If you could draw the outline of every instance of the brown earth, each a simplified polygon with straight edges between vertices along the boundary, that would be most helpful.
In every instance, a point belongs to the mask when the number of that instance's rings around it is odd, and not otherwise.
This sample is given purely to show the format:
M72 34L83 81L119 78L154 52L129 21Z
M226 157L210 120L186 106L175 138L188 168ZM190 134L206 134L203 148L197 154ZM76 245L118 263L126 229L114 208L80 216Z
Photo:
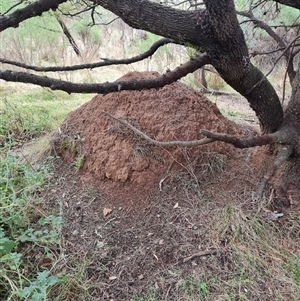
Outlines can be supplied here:
M242 300L244 294L248 300L296 300L296 289L293 283L287 280L283 286L281 280L284 274L274 277L278 270L278 248L285 247L292 256L299 251L299 236L300 226L296 211L288 212L279 220L282 235L277 233L277 227L267 217L266 207L270 205L272 193L259 202L255 197L259 178L252 172L251 154L250 150L238 150L229 145L218 142L202 146L186 148L181 147L163 148L150 144L117 122L104 115L104 111L129 122L152 138L161 141L202 139L200 128L236 135L256 135L247 127L243 127L223 117L216 106L204 96L178 81L159 90L129 92L125 91L104 96L99 95L69 115L56 133L53 149L60 158L55 161L54 174L49 180L44 195L46 210L63 216L62 242L58 253L64 257L56 263L53 272L70 271L82 271L61 290L54 293L62 300L177 300ZM159 74L151 72L143 73L131 72L121 79L145 78L154 77ZM273 237L279 235L280 243L264 237L264 231ZM241 283L246 271L250 281ZM200 255L205 251L214 256ZM82 298L82 287L86 291ZM208 292L202 286L207 285Z
M115 121L104 115L103 112L108 112L118 118L126 120L152 138L158 141L186 140L199 140L204 138L200 132L201 129L206 129L216 132L226 133L234 135L244 135L241 127L225 118L214 104L205 97L183 83L177 82L158 90L154 89L146 91L123 91L105 96L97 95L89 102L70 114L60 128L55 144L56 153L69 163L75 162L84 156L84 163L79 172L81 183L88 185L97 183L112 197L119 199L124 203L132 201L132 194L144 195L151 188L158 188L160 181L164 178L180 171L201 172L208 168L224 168L224 166L240 169L242 163L235 162L234 166L227 163L235 161L242 153L230 145L218 142L204 146L187 148L179 147L164 148L152 145L139 136ZM120 80L151 78L158 76L158 73L150 72L140 73L131 71ZM249 129L246 134L252 133Z

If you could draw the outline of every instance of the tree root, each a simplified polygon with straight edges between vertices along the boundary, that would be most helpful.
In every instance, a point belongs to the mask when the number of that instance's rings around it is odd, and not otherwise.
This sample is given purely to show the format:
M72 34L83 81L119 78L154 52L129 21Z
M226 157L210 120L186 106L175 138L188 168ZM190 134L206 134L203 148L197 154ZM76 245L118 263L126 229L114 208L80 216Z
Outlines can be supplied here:
M231 144L238 148L247 148L266 145L274 143L283 143L283 141L281 133L279 132L272 133L250 138L239 138L235 136L219 133L214 133L207 130L201 130L201 133L208 138L210 138L214 140L215 141L220 141Z
M263 178L260 183L257 196L259 201L260 199L261 201L265 188L266 184L267 184L278 169L285 161L289 158L293 151L293 146L291 145L288 145L284 146L279 150L275 159L272 167Z

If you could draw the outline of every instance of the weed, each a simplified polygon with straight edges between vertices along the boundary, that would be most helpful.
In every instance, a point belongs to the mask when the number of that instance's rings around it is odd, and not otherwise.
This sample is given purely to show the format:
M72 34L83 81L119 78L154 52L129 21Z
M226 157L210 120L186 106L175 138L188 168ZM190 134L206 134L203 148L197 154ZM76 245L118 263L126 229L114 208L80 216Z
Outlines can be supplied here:
M74 168L75 166L76 171L79 171L82 167L85 161L85 155L83 154L81 155L79 155L76 159L74 163Z
M202 164L202 172L205 174L219 174L223 172L224 170L225 161L224 159L224 155L217 153L213 153L207 152L209 153L204 153L204 155L206 158L206 163Z
M28 301L29 296L31 301L47 300L47 296L48 294L49 288L56 284L59 280L58 277L49 275L49 271L44 271L38 273L36 280L32 281L29 286L27 286L22 289L18 292L18 296L21 298L26 298Z
M202 297L205 298L209 296L209 289L206 282L204 282L194 278L190 278L185 281L184 287L188 294L193 295L197 295Z
M47 172L46 167L36 171L28 162L20 164L14 156L7 154L1 156L0 165L0 214L1 218L0 227L0 259L1 265L0 288L0 300L15 300L17 298L35 301L41 300L45 300L50 287L59 281L56 276L51 276L47 270L41 271L32 264L26 260L26 250L31 243L45 252L58 243L59 234L58 229L62 223L61 217L51 216L42 217L39 221L37 225L32 225L30 217L32 212L39 202L34 196L43 183Z

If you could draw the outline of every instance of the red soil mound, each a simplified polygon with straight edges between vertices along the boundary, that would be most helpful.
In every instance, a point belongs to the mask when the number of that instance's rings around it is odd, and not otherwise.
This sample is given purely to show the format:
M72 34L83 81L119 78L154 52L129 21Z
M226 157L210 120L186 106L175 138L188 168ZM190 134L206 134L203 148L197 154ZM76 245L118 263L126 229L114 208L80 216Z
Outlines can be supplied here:
M80 171L81 177L84 182L93 182L102 181L114 183L134 183L133 187L137 185L143 191L149 187L158 184L161 179L168 172L185 168L190 165L196 166L202 164L208 153L216 153L223 154L226 158L234 156L238 151L231 146L218 142L208 145L190 148L173 147L166 149L151 145L128 129L103 114L104 110L119 118L124 119L154 139L160 141L183 140L190 140L203 139L200 129L206 129L217 132L222 132L239 136L241 132L237 125L223 117L215 105L201 94L182 83L177 82L157 90L155 89L139 91L123 91L106 95L98 95L75 111L70 113L60 128L60 134L56 142L56 150L58 154L67 160L77 160L74 158L84 154L84 163ZM131 72L119 79L121 80L152 78L156 77L160 74L153 72Z

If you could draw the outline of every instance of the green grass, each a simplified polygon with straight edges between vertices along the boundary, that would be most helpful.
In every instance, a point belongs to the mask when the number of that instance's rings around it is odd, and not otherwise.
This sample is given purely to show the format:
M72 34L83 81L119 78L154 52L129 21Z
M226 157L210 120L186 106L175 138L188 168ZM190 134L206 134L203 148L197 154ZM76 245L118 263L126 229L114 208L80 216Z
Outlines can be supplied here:
M69 112L76 109L85 102L91 99L93 95L69 95L65 92L48 90L38 87L27 86L20 84L13 84L5 83L0 86L0 147L7 143L21 144L25 142L41 136L52 131L61 124L64 119Z
M38 267L32 262L26 259L30 256L30 250L34 248L38 249L46 258L52 254L51 250L59 244L59 230L63 220L58 216L46 215L39 218L37 223L32 223L32 219L34 215L35 209L39 207L41 200L35 195L42 185L47 174L46 166L42 166L39 170L35 170L29 163L19 164L17 158L8 154L1 154L0 159L0 258L1 265L0 282L0 300L45 300L50 287L59 282L59 278L55 275L51 275L49 270L43 269Z
M39 192L43 190L45 178L49 176L48 166L54 158L46 158L42 163L33 165L27 160L22 160L12 152L15 146L21 145L25 142L38 140L29 151L36 156L36 145L41 144L47 144L48 140L43 137L59 126L69 112L75 109L91 98L91 95L71 95L61 92L53 92L40 88L18 84L5 83L0 86L0 300L28 300L33 301L48 300L52 288L58 289L64 287L66 283L73 288L78 285L69 274L53 274L49 269L39 265L31 258L36 256L42 261L49 261L54 263L58 255L56 250L60 248L60 235L63 222L62 218L54 212L45 213L42 208L43 199L39 198Z

